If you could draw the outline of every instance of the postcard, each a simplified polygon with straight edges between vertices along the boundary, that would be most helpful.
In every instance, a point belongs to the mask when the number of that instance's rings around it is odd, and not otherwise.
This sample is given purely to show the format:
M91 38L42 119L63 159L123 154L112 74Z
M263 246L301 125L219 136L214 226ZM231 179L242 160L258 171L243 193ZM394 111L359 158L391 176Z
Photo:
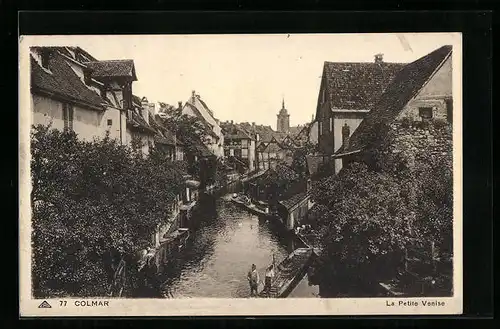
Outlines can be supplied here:
M97 35L19 36L19 63L20 299L21 317L138 316L381 315L462 314L462 37L460 33L387 33L379 34Z

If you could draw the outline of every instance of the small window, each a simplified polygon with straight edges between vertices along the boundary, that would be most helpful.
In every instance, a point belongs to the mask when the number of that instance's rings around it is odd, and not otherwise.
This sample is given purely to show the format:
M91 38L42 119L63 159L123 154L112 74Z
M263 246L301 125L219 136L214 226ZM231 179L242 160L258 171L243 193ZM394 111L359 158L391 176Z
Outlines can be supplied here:
M423 120L428 120L432 119L433 115L433 111L432 107L421 107L423 108L419 108L419 115L422 119Z
M248 158L248 149L243 149L241 150L242 152L242 158Z
M73 130L73 125L74 109L72 105L65 103L63 105L63 113L64 129L67 130Z
M112 119L108 119L107 121L107 125L110 126L112 126Z
M244 139L242 140L241 141L241 146L246 148L247 146L248 148L248 140Z
M330 131L333 131L333 119L334 118L330 117Z

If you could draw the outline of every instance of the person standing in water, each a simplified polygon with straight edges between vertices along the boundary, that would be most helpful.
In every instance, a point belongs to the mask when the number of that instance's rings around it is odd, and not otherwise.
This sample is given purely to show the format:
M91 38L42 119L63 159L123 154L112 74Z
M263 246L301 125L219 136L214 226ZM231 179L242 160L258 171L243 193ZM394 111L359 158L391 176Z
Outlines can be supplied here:
M252 264L251 270L248 272L248 276L247 276L250 286L250 292L252 297L257 295L258 291L259 278L259 274L256 268L256 264Z

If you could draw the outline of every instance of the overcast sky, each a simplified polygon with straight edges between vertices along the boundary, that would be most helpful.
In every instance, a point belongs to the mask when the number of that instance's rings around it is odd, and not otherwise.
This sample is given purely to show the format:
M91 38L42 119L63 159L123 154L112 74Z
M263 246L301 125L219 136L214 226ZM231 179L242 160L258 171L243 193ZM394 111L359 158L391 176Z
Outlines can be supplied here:
M174 105L179 101L186 102L194 89L214 112L216 117L222 121L228 120L253 122L270 125L276 129L276 115L281 107L282 96L289 112L291 125L302 124L310 120L315 111L320 79L324 61L351 62L371 62L377 53L383 53L386 62L411 62L444 45L456 43L459 36L451 34L404 34L404 38L395 34L371 34L329 35L286 34L282 35L207 35L117 36L49 36L42 43L60 44L80 46L99 60L116 59L134 59L138 80L133 85L134 94L147 97L152 102L162 101Z

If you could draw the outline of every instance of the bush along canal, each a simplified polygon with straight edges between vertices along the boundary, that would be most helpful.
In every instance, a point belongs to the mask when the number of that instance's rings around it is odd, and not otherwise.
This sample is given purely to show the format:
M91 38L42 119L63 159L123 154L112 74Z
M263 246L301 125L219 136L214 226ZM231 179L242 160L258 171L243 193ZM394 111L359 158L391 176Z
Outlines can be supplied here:
M263 220L247 211L236 206L230 201L212 196L205 196L192 219L190 237L185 247L167 264L148 276L148 287L141 291L142 296L152 298L158 297L171 298L209 297L222 298L243 298L250 297L250 290L247 278L247 274L252 264L256 265L263 284L265 268L271 263L274 256L278 263L289 255L296 248L301 247L295 237L284 229L281 223L271 222ZM309 284L307 273L288 296L297 298L310 297L318 297L318 287Z

